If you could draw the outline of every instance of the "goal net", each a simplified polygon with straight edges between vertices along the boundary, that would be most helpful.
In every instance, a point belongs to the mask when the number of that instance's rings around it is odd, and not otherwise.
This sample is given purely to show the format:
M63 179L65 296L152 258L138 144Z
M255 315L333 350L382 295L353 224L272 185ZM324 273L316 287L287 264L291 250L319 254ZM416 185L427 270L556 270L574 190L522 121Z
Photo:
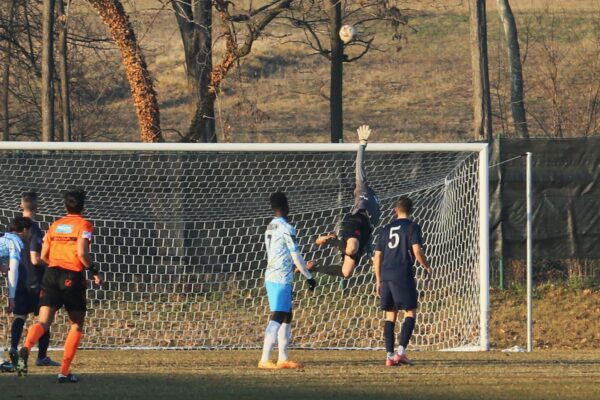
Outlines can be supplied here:
M62 150L41 151L43 144L20 146L37 150L13 150L20 144L3 144L14 148L0 152L0 222L4 225L17 214L21 192L32 189L40 194L39 221L43 230L64 213L62 194L67 188L82 187L88 192L85 214L95 227L92 255L107 280L103 287L88 290L88 314L82 348L260 348L269 313L263 278L267 260L262 236L271 217L268 199L272 191L285 191L291 203L290 221L297 229L301 250L307 260L318 260L323 264L340 263L339 251L334 248L319 248L313 244L317 235L334 231L353 203L355 145L227 145L51 144ZM372 144L367 148L366 165L369 181L382 201L382 220L373 237L393 218L392 204L402 195L409 195L415 203L414 220L422 226L427 255L435 272L427 282L418 267L416 277L420 298L417 322L411 348L426 350L466 348L487 349L487 257L487 150L485 145L395 145ZM375 292L371 261L365 255L350 280L316 274L318 288L312 293L298 274L295 281L293 346L301 348L348 348L367 349L383 347L383 316ZM67 328L65 312L60 312L53 326L54 343L61 343ZM6 283L2 278L1 301L6 302ZM1 318L2 332L8 332L8 318Z

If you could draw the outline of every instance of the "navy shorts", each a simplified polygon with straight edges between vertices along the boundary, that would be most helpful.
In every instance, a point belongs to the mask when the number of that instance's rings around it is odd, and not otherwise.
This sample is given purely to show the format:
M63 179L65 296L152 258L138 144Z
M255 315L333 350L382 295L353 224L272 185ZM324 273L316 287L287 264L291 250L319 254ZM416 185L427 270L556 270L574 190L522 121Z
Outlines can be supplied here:
M381 294L381 303L380 308L384 311L409 310L416 309L418 301L418 293L416 289L416 285L413 280L412 282L382 281L380 286Z
M39 312L40 304L40 288L35 288L33 289L27 289L17 290L15 297L15 307L13 311L13 315L27 315L31 313L37 316Z

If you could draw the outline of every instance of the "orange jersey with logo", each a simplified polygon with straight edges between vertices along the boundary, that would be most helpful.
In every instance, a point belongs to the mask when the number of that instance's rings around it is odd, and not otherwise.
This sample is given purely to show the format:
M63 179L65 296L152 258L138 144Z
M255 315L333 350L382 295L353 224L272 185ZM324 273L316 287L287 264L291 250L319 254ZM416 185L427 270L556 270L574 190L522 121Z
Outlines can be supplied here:
M77 255L77 240L81 238L87 239L91 242L93 232L93 228L92 224L80 215L72 214L68 215L54 222L49 229L44 239L44 244L49 246L49 267L59 267L78 272L82 272L85 268Z

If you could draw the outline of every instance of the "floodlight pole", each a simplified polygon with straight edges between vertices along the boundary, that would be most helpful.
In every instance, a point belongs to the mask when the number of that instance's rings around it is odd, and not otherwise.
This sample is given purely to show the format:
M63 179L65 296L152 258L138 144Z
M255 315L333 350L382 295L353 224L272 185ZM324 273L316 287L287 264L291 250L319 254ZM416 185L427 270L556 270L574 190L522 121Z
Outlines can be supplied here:
M532 153L527 151L526 156L526 218L527 223L526 228L526 253L527 275L527 351L530 352L533 350L533 325L532 282L532 209Z

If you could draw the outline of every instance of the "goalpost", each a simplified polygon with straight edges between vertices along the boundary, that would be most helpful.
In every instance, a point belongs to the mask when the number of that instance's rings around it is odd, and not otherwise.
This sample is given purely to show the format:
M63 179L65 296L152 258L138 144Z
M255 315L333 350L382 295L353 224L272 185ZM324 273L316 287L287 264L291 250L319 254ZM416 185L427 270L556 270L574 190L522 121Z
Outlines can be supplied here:
M88 318L82 348L260 348L269 310L263 285L266 258L262 235L272 215L267 201L271 192L282 189L289 197L291 210L290 221L297 229L304 258L329 264L339 262L339 251L334 248L317 248L313 243L318 234L334 231L352 205L356 144L239 144L0 142L0 222L4 225L17 214L20 192L33 189L41 195L38 219L43 229L64 213L61 193L71 187L83 187L88 193L85 215L96 227L91 252L106 279L105 287L88 290ZM402 195L409 195L415 203L414 219L422 226L427 255L435 271L428 282L418 266L416 276L420 299L416 328L411 348L425 350L489 350L489 222L488 149L486 143L386 144L370 143L367 148L366 167L369 181L381 200L382 220L374 235L393 218L393 202ZM316 292L309 292L303 279L295 279L293 346L300 348L333 349L382 349L382 313L378 308L370 262L365 255L349 281L318 274ZM60 341L67 329L62 312L53 326L53 337ZM0 301L6 301L6 281L1 280ZM0 318L0 325L8 324L6 318Z

